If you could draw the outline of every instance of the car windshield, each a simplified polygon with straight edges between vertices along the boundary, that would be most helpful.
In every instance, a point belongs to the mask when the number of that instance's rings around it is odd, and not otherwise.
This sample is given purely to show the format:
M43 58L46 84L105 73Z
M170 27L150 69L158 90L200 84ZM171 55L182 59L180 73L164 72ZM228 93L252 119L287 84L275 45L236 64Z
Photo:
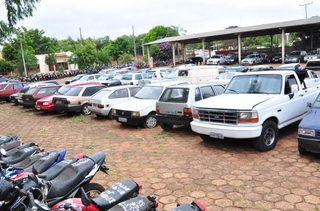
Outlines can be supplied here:
M112 91L108 90L101 90L99 91L90 98L94 99L99 100L103 98L105 96L110 95L108 94Z
M33 95L37 89L38 88L31 88L24 94L29 95Z
M220 56L216 55L215 55L210 58L220 58Z
M112 79L117 80L121 80L122 79L122 75L117 75Z
M162 92L163 88L164 87L156 86L146 86L142 88L134 97L140 99L158 99L160 96Z
M230 79L236 74L234 73L228 72L230 73L223 73L218 75L216 79Z
M9 84L0 84L0 90L5 89L5 87Z
M101 76L100 76L98 80L101 81L108 80L110 76L111 75L103 75Z
M165 78L170 79L174 79L176 74L177 73L170 73L168 74L167 74Z
M132 80L132 75L130 74L125 74L127 75L123 75L122 80Z
M82 77L78 80L81 81L86 81L88 79L89 75L87 75Z
M307 69L309 67L314 67L318 66L319 68L320 64L320 61L308 61L307 66L306 64Z
M273 74L262 74L260 75L247 75L235 76L231 81L225 92L226 93L231 94L229 93L236 94L242 93L248 94L252 93L257 94L280 94L281 92L282 81L282 77L281 75Z
M292 52L288 55L293 56L300 55L300 52L298 51L294 51Z
M162 97L158 100L161 102L165 102L180 103L186 103L188 99L189 93L189 89L187 88L167 88L161 96Z
M310 55L317 55L317 51L315 50L311 51L307 54Z
M78 96L82 89L82 87L72 87L70 90L65 93L65 96Z
M225 71L228 72L237 72L237 69L233 68L226 68Z
M320 108L320 95L318 95L318 96L314 103L312 107L315 108Z
M246 59L247 58L255 58L255 55L247 55Z
M73 80L78 80L84 76L82 75L78 75L74 77Z
M71 86L63 86L57 90L57 93L63 95L67 93L71 88Z

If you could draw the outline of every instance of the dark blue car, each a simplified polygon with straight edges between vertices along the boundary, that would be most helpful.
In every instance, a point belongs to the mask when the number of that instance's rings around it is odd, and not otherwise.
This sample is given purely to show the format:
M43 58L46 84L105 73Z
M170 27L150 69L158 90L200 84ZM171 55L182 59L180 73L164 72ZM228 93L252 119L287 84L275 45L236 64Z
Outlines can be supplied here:
M305 155L309 153L310 152L316 153L320 153L320 93L309 111L305 116L299 125L298 134L298 149L300 154Z
M122 75L116 75L113 79L107 80L101 83L102 84L109 87L112 86L117 86L121 85L121 84L120 80L122 79Z

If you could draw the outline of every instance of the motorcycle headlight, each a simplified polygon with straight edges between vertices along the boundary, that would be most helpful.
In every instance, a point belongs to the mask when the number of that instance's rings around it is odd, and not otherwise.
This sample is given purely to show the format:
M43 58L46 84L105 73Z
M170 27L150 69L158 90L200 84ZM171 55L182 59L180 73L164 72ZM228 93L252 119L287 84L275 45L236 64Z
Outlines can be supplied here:
M241 123L255 123L259 121L258 115L259 114L255 111L251 112L241 112L239 113L239 117L238 122Z
M311 129L301 128L298 129L298 133L299 135L310 136L315 137L315 130Z
M138 112L134 111L130 114L135 117L140 117L140 113L141 112L137 111Z
M43 105L45 106L49 105L49 102L44 102Z

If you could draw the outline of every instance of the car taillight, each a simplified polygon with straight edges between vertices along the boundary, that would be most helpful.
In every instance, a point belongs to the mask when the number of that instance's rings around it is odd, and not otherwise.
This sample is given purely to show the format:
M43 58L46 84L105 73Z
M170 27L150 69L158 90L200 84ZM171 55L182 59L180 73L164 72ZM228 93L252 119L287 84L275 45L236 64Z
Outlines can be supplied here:
M102 104L98 104L97 107L100 108L104 108L104 105Z
M157 209L159 207L159 203L157 201L155 206L156 206Z
M133 82L130 82L130 85L134 85Z
M184 108L184 116L191 117L192 115L192 109L190 108Z
M201 210L199 211L205 211L206 210L204 206L199 202L195 202L195 203Z
M160 109L159 106L156 106L156 113L160 114L158 113L160 113Z

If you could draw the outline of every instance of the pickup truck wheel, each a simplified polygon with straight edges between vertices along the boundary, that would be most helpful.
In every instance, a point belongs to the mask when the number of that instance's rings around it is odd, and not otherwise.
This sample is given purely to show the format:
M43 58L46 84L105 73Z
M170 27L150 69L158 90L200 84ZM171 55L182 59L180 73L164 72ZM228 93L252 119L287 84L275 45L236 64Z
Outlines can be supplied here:
M265 152L273 149L275 146L278 140L278 130L277 125L275 122L271 121L266 121L263 125L262 131L260 137L257 138L254 142L254 146L258 151Z
M153 128L157 126L158 124L158 122L156 118L155 119L155 114L149 114L146 118L144 124L142 125L146 128Z
M307 155L310 153L305 149L307 148L305 148L300 145L298 145L298 150L300 155Z
M170 124L162 123L160 125L162 129L166 131L167 130L172 130L172 129L174 125Z
M91 113L91 112L88 107L88 104L84 104L81 109L81 113L84 115L90 115Z

